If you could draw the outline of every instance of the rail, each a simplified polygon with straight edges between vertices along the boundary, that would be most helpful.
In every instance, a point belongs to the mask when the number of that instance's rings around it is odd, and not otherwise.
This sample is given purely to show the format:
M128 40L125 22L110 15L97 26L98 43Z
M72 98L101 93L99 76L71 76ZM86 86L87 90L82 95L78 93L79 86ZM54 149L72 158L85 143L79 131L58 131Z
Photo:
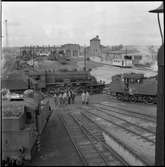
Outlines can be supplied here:
M66 130L67 134L68 132L68 136L69 136L72 143L78 154L78 155L82 162L84 166L88 166L88 162L87 161L83 155L79 150L81 149L76 145L74 140L70 133L65 121L64 118L58 115L58 116L61 121L63 125Z
M137 154L132 148L126 145L121 141L117 138L115 137L108 131L99 125L88 116L84 113L82 113L85 117L97 125L97 127L103 131L108 137L110 137L115 144L113 145L117 145L117 146L113 148L116 152L120 150L121 155L125 161L126 161L132 165L134 165L147 166L154 165L149 162L148 162L144 159L138 155Z
M154 131L141 126L131 122L132 121L127 121L127 120L122 118L118 116L116 116L108 112L109 111L116 113L112 110L110 110L105 108L99 107L101 108L95 108L95 109L104 113L108 115L109 116L116 118L125 122L131 125L137 127L135 128L139 128L143 130L153 134L154 136L156 132Z
M156 122L156 118L152 116L145 114L144 114L130 110L119 107L108 105L99 103L100 105L109 107L120 110L126 111L128 113L135 114L134 117L144 119L148 121L155 122ZM114 111L116 112L124 115L128 115L129 114L118 112L120 111ZM141 116L143 117L138 117ZM111 111L113 111L112 109Z
M152 139L150 139L132 130L130 130L130 129L123 126L117 123L116 123L113 121L102 116L92 112L88 110L88 112L86 109L86 112L90 113L96 116L97 117L101 118L106 121L109 122L117 127L120 127L121 129L125 129L124 130L137 136L140 137L145 140L152 143L153 144L155 144L155 141Z
M88 136L88 134L93 137L96 142L97 143L101 143L102 146L106 149L107 149L108 152L110 156L112 156L120 162L120 165L128 166L129 164L117 153L104 142L98 137L97 138L96 134L91 132L91 129L90 131L88 126L87 128L87 122L86 122L83 124L82 125L79 121L81 120L76 120L76 119L72 114L72 116L79 125L80 127L81 125L81 127ZM103 156L106 162L107 165L108 163L108 162L104 156L103 154ZM95 124L94 124L95 126L95 128L99 129L98 128ZM93 122L92 123L91 121L89 122L93 124ZM109 166L111 164L110 162ZM107 156L107 151L106 154ZM85 116L84 117L85 119Z

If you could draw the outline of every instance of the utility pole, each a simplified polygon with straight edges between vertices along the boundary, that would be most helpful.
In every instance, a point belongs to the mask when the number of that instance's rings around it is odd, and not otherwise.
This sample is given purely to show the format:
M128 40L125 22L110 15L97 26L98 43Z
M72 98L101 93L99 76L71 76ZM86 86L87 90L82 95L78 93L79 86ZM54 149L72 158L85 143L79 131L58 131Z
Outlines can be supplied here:
M5 27L6 39L6 48L9 46L8 41L8 32L7 19L5 21Z
M84 71L86 71L86 47L85 45L84 52Z
M34 46L32 44L32 49L31 47L32 53L33 65L33 72L34 70Z

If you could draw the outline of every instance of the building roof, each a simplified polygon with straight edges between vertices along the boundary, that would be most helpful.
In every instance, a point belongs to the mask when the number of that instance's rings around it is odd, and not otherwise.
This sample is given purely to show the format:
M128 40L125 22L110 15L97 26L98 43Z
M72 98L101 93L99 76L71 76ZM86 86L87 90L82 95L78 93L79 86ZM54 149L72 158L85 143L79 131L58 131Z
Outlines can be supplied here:
M75 44L67 43L69 44L65 44L61 46L61 48L70 47L75 47L79 48L81 46L79 44Z
M91 39L90 41L100 41L98 34L96 37Z
M125 54L128 53L126 54L131 56L132 55L141 55L139 53L132 50L126 50L128 51L121 49L123 50L112 50L109 48L102 48L102 52L104 53L115 54Z

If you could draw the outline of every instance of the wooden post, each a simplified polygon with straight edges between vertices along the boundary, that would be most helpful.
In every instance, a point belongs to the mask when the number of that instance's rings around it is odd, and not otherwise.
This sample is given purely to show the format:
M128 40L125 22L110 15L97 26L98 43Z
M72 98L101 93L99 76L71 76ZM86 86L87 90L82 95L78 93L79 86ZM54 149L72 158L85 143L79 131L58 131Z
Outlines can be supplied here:
M86 71L86 46L84 49L84 71Z
M155 159L155 165L158 166L164 166L164 43L159 50L158 55L158 95L157 112L157 119L156 136L156 142Z

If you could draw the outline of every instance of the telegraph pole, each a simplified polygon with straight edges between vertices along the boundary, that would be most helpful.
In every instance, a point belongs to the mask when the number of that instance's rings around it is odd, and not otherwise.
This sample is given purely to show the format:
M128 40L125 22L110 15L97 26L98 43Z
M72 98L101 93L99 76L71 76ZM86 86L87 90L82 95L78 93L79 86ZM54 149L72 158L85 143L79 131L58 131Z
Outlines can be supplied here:
M7 18L5 21L5 27L6 39L6 49L8 46L8 31Z
M86 71L86 47L85 45L84 52L84 71Z

